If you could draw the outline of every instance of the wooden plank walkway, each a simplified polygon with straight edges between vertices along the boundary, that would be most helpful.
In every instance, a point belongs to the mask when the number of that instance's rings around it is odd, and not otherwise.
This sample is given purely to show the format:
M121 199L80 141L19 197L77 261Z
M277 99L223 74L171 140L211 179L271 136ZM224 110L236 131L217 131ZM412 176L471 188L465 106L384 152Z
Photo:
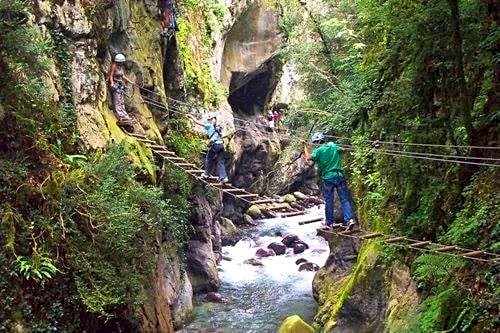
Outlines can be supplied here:
M306 211L298 211L285 204L279 203L273 199L261 196L257 194L251 193L244 189L236 187L229 183L222 184L217 177L202 178L201 176L204 172L204 170L200 169L194 164L181 157L177 156L175 152L169 150L167 147L149 139L145 135L127 132L127 134L135 138L147 147L151 149L154 154L175 165L198 180L214 188L223 193L243 202L249 206L254 205L258 206L260 210L268 211L275 210L279 210L282 214L272 214L276 217L285 217L298 216L304 214Z
M331 240L338 236L358 239L361 240L376 239L383 243L400 247L412 249L417 251L444 255L448 255L496 265L500 263L500 254L492 253L480 250L474 250L453 246L440 244L429 241L416 240L401 236L387 235L380 232L368 232L360 229L350 230L346 231L344 227L329 229L321 228L317 229L318 235L328 240Z

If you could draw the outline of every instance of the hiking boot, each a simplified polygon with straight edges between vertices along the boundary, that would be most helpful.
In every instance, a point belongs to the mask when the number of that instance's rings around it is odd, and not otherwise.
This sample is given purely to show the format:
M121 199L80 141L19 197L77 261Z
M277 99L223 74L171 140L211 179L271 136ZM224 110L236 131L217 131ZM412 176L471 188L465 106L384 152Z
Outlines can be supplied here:
M354 219L350 219L346 224L345 226L345 230L348 231L353 230L356 225L356 223Z
M332 222L331 227L335 229L336 228L340 228L344 225L341 223L333 223Z
M222 184L228 183L229 181L227 177L220 180L221 185Z

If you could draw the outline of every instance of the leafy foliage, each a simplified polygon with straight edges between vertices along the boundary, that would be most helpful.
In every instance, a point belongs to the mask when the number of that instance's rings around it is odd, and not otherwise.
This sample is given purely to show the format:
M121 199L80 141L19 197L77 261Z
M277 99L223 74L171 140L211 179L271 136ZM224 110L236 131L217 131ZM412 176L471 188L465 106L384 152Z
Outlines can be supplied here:
M282 14L281 26L289 42L282 52L284 58L292 61L301 78L300 85L305 94L305 99L293 105L285 120L291 128L302 128L303 133L309 132L312 125L328 134L337 136L339 143L355 146L354 152L345 156L346 168L357 199L359 217L365 228L450 244L494 250L498 248L498 211L495 200L498 191L493 188L499 172L478 167L400 157L374 152L370 143L375 140L421 143L439 143L451 145L498 145L498 130L494 87L498 80L494 73L498 57L491 41L499 39L495 12L486 2L441 0L431 2L391 0L319 0L303 2L291 1L279 2ZM427 299L417 320L416 331L426 332L449 328L447 321L457 320L457 328L468 320L471 328L480 321L474 313L491 313L489 302L493 300L493 286L484 286L482 298L469 297L468 312L460 317L463 308L449 305L466 294L466 290L492 272L489 267L474 267L469 263L443 256L423 255L414 260L412 269L416 278L424 288ZM485 150L458 148L428 147L382 144L381 149L437 154L499 157Z

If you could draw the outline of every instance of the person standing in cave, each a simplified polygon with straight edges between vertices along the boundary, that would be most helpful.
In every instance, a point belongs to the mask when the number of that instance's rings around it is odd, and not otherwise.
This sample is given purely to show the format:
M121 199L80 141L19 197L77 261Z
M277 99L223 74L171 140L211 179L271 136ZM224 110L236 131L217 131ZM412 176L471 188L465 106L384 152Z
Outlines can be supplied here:
M173 31L178 31L178 28L176 20L176 7L174 1L176 0L158 0L158 5L160 12L161 20L163 31L163 35L170 36Z
M332 142L325 143L324 133L318 132L311 137L311 142L316 145L320 145L310 154L307 142L303 141L304 147L304 154L307 160L311 160L317 164L320 172L323 183L323 192L325 203L325 228L345 226L346 230L350 230L354 228L356 224L351 204L351 199L341 163L341 158L340 153L342 148ZM343 216L343 224L334 224L334 190L336 190L340 199Z
M209 178L215 161L217 174L221 183L224 184L228 182L228 179L224 162L224 143L222 133L222 127L217 124L217 115L213 113L209 113L207 116L207 122L203 123L192 116L188 115L191 120L204 128L209 139L208 151L205 160L205 171L202 175L202 178Z
M280 127L281 119L281 110L277 109L276 108L273 112L274 124L278 132L279 132L281 125Z
M270 109L267 116L268 126L268 132L272 133L273 131L274 133L275 122L273 113Z
M126 91L126 87L125 82L132 84L136 84L126 76L125 73L124 62L125 64L126 59L124 55L120 53L117 53L110 67L108 75L108 79L112 93L114 110L118 117L118 121L119 125L131 125L132 119L126 111L125 105L125 101L124 96Z

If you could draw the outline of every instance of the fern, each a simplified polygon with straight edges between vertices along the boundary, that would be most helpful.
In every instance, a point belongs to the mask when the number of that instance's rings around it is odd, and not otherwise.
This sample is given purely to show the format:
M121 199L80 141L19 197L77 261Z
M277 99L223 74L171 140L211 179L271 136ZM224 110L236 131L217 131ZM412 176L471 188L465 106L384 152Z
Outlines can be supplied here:
M450 277L452 272L463 267L466 264L463 260L457 257L443 255L429 254L423 254L417 258L415 262L416 266L414 273L414 277L417 282L422 283L426 282L439 285L446 281Z

